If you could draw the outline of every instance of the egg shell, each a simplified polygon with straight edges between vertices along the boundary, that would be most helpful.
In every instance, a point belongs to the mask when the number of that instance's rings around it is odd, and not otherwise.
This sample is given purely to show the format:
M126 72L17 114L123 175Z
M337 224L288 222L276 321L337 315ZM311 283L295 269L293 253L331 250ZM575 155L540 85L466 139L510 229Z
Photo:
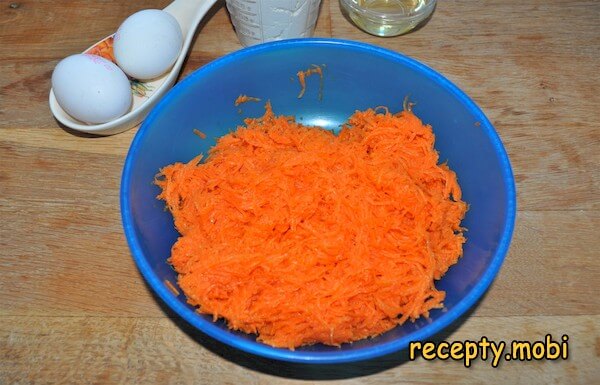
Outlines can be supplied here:
M132 95L129 80L122 70L113 63L97 55L83 54L76 54L68 57L59 62L52 73L52 88L58 104L72 117L89 124L99 124L113 120L123 115L130 109L132 102Z
M180 25L172 15L162 10L148 9L136 13L127 18L121 25L114 36L114 53L117 63L125 73L134 78L144 80L155 78L167 72L175 62L181 51L183 43L183 37Z

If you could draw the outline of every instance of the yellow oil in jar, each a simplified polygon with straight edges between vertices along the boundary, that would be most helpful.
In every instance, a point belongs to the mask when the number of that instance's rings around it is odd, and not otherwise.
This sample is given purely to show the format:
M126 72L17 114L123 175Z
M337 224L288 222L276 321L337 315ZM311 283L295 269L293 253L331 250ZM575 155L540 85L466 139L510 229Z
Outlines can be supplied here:
M427 4L429 0L354 0L358 6L373 13L369 17L363 13L349 11L350 18L361 28L367 32L379 36L396 36L407 32L413 29L423 19L410 17L411 16L420 13Z

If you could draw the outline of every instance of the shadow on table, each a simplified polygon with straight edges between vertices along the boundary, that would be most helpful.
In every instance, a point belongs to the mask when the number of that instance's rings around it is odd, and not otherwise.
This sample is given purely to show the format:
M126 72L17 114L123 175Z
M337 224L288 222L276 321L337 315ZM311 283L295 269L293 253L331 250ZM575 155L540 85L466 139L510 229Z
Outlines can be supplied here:
M279 377L308 380L325 380L344 379L372 375L396 367L410 361L407 349L377 358L352 363L330 364L309 364L278 361L250 354L224 344L206 335L188 323L165 304L144 281L148 289L167 316L184 332L205 348L224 359L248 369ZM430 341L437 342L448 339L477 308L485 296L485 294L472 308L450 325L435 335Z

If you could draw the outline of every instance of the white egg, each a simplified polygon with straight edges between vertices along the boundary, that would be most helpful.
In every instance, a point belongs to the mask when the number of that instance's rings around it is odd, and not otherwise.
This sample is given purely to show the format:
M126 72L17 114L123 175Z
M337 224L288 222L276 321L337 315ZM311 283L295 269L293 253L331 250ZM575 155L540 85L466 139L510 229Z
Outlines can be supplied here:
M168 71L175 62L182 48L183 42L183 37L181 29L176 19L170 14L162 10L148 9L136 13L127 18L121 25L114 36L114 54L118 65L130 76L137 79L145 80L154 78Z
M92 124L104 123L116 119L128 111L132 103L132 94L129 81L127 77L120 68L110 61L99 56L86 54L76 54L68 57L59 62L52 75L52 88L58 104L71 116L81 121Z

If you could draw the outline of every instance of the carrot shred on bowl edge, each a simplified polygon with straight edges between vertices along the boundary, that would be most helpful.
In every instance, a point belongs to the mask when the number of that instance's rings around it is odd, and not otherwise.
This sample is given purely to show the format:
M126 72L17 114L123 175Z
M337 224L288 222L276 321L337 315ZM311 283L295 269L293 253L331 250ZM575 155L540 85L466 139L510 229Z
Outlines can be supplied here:
M179 275L178 282L191 305L198 306L198 312L226 319L229 328L259 335L256 339L272 346L290 348L319 343L336 346L383 333L406 321L429 316L429 310L443 307L445 292L436 289L435 284L460 257L465 239L460 223L467 209L455 173L445 164L439 164L432 130L408 110L394 115L385 109L357 111L337 136L327 130L299 125L292 117L275 116L268 102L264 117L245 120L245 126L219 139L203 163L201 155L186 163L175 163L160 170L155 182L162 190L158 198L164 200L173 215L176 228L181 235L173 247L169 261Z

